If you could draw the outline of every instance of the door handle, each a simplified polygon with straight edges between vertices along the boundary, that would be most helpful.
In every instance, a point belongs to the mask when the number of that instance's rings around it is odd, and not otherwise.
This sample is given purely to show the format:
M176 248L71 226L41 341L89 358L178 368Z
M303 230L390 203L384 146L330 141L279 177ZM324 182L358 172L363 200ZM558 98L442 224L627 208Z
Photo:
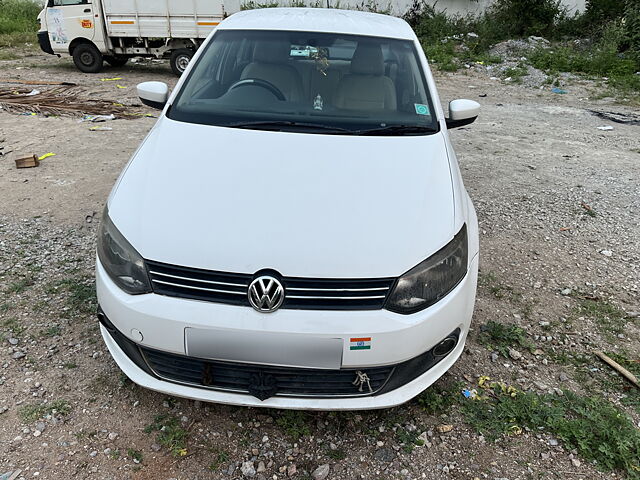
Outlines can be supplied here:
M85 10L84 8L84 13L91 13L91 9L87 8Z

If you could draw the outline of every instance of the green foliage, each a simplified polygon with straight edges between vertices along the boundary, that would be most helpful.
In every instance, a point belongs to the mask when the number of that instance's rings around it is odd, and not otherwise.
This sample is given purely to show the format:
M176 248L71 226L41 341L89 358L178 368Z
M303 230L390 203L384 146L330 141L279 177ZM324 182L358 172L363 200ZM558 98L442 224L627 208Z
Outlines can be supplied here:
M72 410L70 406L65 400L57 400L49 403L25 405L20 408L18 413L21 419L24 423L30 423L39 419L47 415L53 414L66 415Z
M38 32L38 26L37 16L42 9L40 3L34 0L0 0L0 34L6 34L32 32Z
M299 440L301 437L310 435L310 429L307 423L307 415L304 411L292 410L284 410L276 419L276 424L284 429L285 433L295 441Z
M463 384L459 382L447 382L446 379L440 379L417 397L418 404L430 415L439 415L448 412L451 406L459 403L462 398L461 392L463 388Z
M208 467L210 471L217 471L221 466L229 461L229 455L226 451L217 449L213 451L214 457L213 455L213 460Z
M150 433L154 431L158 431L157 439L158 443L168 449L175 457L183 456L187 454L186 448L188 432L182 427L180 422L176 417L169 415L157 415L152 423L145 428L145 433Z
M501 27L502 34L508 37L524 37L532 35L547 36L552 35L555 26L565 13L559 0L496 0L489 10L486 15Z
M605 333L610 333L615 334L622 333L627 322L625 312L614 304L604 300L588 299L583 299L580 303L577 309L577 313L588 317L594 319Z
M396 439L400 444L403 450L407 453L411 453L416 446L423 446L424 442L422 439L418 438L420 434L419 430L409 431L403 428L399 427L396 431Z
M65 290L68 294L66 303L73 312L82 315L87 315L95 313L97 305L97 300L95 288L95 283L93 277L73 277L60 281L57 285Z
M139 463L143 461L143 456L142 452L129 448L127 452L127 455Z
M481 332L479 336L479 341L489 349L497 351L505 357L508 357L508 352L510 347L520 347L532 350L535 346L532 341L528 338L525 330L515 325L508 325L497 322L491 320L481 327Z
M545 394L539 395L529 392L518 392L514 396L498 391L481 400L466 402L462 408L468 423L478 431L493 439L504 433L511 434L519 432L524 427L535 431L544 430L558 438L570 449L576 449L583 458L596 461L600 468L607 470L623 470L633 479L640 479L640 463L638 455L640 448L640 431L636 429L632 420L605 399L580 396L566 390L563 396Z

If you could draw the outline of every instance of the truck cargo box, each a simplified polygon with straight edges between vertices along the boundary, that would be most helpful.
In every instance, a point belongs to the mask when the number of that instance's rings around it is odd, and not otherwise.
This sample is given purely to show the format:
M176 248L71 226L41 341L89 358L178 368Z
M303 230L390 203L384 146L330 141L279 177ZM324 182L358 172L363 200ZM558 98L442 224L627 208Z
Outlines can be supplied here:
M211 31L229 13L239 11L239 0L179 0L103 0L103 4L107 34L112 37L165 38L206 38Z

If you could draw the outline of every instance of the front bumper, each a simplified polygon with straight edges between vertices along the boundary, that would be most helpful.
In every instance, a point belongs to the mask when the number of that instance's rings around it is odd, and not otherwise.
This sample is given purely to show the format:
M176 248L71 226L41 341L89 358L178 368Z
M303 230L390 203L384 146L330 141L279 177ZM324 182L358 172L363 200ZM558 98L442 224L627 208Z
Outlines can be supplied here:
M103 338L113 357L125 374L141 386L165 393L199 400L238 405L296 409L343 410L386 408L406 402L432 384L453 365L463 350L473 311L477 279L477 257L472 260L468 275L449 295L430 308L412 315L399 315L385 310L367 311L315 311L281 310L269 315L260 314L248 308L166 297L154 294L131 296L121 291L109 278L98 261L96 266L98 301L112 326L138 348L153 350L176 356L186 356L185 330L189 328L222 329L242 335L278 334L296 335L307 338L341 338L343 345L341 369L366 369L400 364L422 356L454 331L458 332L459 340L454 350L420 375L407 378L405 383L393 386L392 390L381 388L371 395L326 397L310 396L278 395L262 400L248 394L183 384L160 377L143 362L131 360L131 352L127 353L102 325ZM371 337L371 350L351 350L350 337Z
M48 31L41 31L37 33L39 45L43 52L53 55L55 54L52 48L49 36Z

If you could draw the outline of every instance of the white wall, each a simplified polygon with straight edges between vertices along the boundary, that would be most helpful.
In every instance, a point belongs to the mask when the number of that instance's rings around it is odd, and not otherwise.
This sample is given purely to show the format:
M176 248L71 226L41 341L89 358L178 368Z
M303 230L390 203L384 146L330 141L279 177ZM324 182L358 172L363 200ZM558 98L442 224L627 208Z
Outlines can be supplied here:
M480 13L493 3L493 0L426 0L427 4L434 4L437 10L441 10L453 15L463 15L471 13ZM330 5L345 8L361 8L363 4L374 3L381 9L391 7L391 13L397 15L403 15L409 8L412 4L414 0L328 0ZM569 12L582 11L585 7L585 0L562 0L562 4L568 8ZM327 0L320 0L324 5Z

